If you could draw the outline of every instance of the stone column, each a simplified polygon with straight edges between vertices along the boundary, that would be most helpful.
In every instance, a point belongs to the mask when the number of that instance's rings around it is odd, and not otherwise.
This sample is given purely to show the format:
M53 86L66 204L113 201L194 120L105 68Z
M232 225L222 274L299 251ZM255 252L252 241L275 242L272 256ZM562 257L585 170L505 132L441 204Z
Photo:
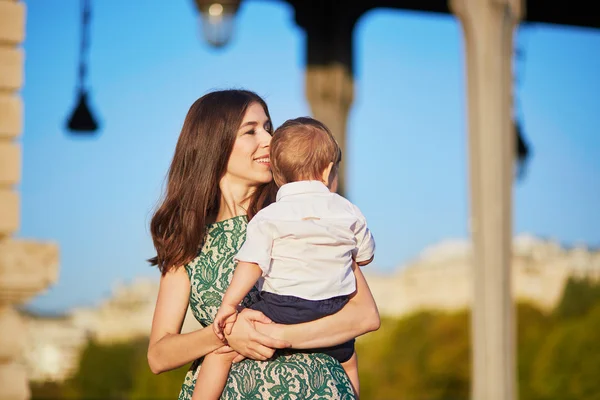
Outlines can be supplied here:
M516 398L515 323L511 283L512 197L512 188L514 161L514 133L511 121L513 32L522 15L523 3L519 0L450 0L450 7L462 23L465 45L467 75L469 160L471 215L471 232L474 249L474 298L472 308L472 400L511 400Z
M14 240L10 237L19 229L19 196L14 187L21 179L21 147L15 140L22 132L23 108L21 97L18 92L23 84L24 56L19 44L24 40L25 24L25 8L24 3L12 0L0 0L0 327L0 400L23 400L29 398L28 383L24 368L19 362L24 334L20 316L14 306L27 300L46 287L56 279L58 254L58 248L52 244L42 244L21 240Z
M24 58L22 49L17 46L24 39L25 21L25 8L23 3L6 0L0 0L0 238L17 230L19 225L19 196L11 187L20 181L21 152L19 145L13 140L21 133L23 108L21 98L16 92L21 88L23 81Z
M341 64L307 66L306 75L306 95L311 107L312 115L317 119L326 124L333 134L342 150L342 161L338 174L338 193L345 195L346 187L346 168L348 157L346 142L346 130L349 111L354 97L353 78L348 68Z
M317 0L291 1L295 5L296 23L306 31L306 96L314 117L327 125L337 140L343 152L342 161L339 171L338 192L344 196L346 189L346 168L348 157L346 145L346 134L347 120L354 96L353 73L353 44L352 37L354 26L359 17L365 12L366 6L361 2L340 3Z

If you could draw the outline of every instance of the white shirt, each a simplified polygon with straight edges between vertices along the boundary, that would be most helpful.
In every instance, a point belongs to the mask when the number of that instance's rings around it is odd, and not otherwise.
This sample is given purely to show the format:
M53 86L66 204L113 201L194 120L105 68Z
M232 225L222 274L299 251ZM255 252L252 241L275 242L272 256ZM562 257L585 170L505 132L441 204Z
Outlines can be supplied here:
M246 241L235 257L236 261L244 261L258 264L263 272L259 285L260 290L282 295L289 295L311 300L321 300L353 293L356 289L355 277L352 271L353 258L358 262L370 260L373 256L375 248L374 239L367 226L365 218L357 207L340 195L331 192L323 183L316 181L300 181L283 185L278 191L276 202L263 209L248 223Z

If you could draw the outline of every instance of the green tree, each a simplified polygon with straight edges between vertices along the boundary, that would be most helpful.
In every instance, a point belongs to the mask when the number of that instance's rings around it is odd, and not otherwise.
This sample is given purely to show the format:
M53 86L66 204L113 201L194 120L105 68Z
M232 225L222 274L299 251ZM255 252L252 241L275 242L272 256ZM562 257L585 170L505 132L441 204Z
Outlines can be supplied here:
M72 389L80 400L88 400L109 399L114 400L127 399L133 387L135 364L141 356L146 354L147 346L147 340L138 340L131 342L108 345L102 345L92 341L84 350L82 354L78 371L66 384L67 388Z
M378 332L371 334L357 344L357 349L361 378L361 397L367 399L451 400L468 398L469 392L470 357L469 352L469 326L468 317L465 312L453 314L427 313L423 312L398 320L386 320L382 322L382 327Z
M600 330L600 304L596 304L584 317L564 322L551 332L539 352L533 372L533 386L541 399L577 400L581 399L592 400L600 400L600 380L598 376L600 369L600 348L598 339Z
M92 342L87 346L82 355L79 369L73 378L68 381L66 387L63 391L69 390L77 394L77 398L83 400L89 399L94 400L101 399L114 400L125 399L129 400L166 399L174 398L178 394L189 366L185 366L175 370L156 375L150 371L147 360L148 339L140 339L135 341L110 345L102 345Z
M170 399L174 399L179 393L187 371L189 369L189 365L184 366L174 370L155 375L150 370L144 353L144 357L136 360L134 368L134 380L129 400Z
M71 389L67 387L64 383L60 382L34 382L30 384L31 396L31 400L58 400L56 399L65 400L74 400L78 399L78 395Z
M465 400L469 398L470 386L470 312L463 311L455 313L421 312L399 319L384 318L380 330L358 339L357 344L361 382L361 398L368 400L388 399L409 400ZM569 279L559 305L551 314L546 314L534 306L522 303L517 306L517 356L519 395L520 400L600 400L600 381L597 377L600 366L600 348L597 344L600 330L600 284L594 281ZM79 371L65 384L44 383L32 385L32 397L37 400L62 399L79 399L137 400L174 398L179 391L188 366L156 376L150 372L146 359L147 338L132 342L112 345L89 344L82 354Z
M575 318L584 316L591 308L600 303L600 283L589 279L585 279L569 278L560 301L555 310L555 316L559 319Z
M532 377L534 370L536 357L548 334L553 329L553 323L551 318L534 306L529 304L518 304L517 309L517 363L518 379L519 399L524 400L537 400L539 397L534 387L532 387Z

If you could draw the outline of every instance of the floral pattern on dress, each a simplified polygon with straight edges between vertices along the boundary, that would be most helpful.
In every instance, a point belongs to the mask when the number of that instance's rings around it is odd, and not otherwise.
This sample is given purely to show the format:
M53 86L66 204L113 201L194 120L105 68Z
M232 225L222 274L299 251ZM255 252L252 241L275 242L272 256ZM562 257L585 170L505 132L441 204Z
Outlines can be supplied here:
M232 366L221 400L252 400L275 399L289 400L314 399L328 399L351 400L355 399L348 377L339 362L325 354L288 351L276 352L275 357L268 361L245 360ZM234 258L245 240L247 220L244 215L208 225L204 244L197 257L185 266L191 283L190 306L195 318L205 327L211 324L233 275L235 265ZM190 400L192 395L202 359L194 361L186 376L178 400ZM245 307L257 300L258 291L255 287L242 302Z

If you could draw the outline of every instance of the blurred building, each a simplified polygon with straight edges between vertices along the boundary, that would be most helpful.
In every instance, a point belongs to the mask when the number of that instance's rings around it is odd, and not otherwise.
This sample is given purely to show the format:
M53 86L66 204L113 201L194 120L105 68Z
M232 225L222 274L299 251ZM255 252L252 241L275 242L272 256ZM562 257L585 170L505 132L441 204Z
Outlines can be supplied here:
M50 381L61 382L77 371L81 353L90 340L100 344L115 344L148 337L152 321L153 313L158 291L158 282L150 279L139 279L127 285L120 283L115 284L111 296L95 307L76 308L62 316L41 316L24 313L23 318L26 328L26 345L22 360L26 368L30 380L38 382ZM183 332L188 332L199 329L200 325L188 310L184 323Z
M471 243L467 241L446 241L426 250L415 260L393 274L375 274L364 268L365 273L380 311L383 315L400 316L421 310L436 310L453 311L471 307L473 300L473 256ZM544 311L551 311L561 299L566 282L570 277L600 280L600 251L591 251L584 247L566 248L553 241L542 240L531 236L519 236L513 241L512 272L512 287L514 299L532 304Z
M101 302L97 307L77 308L65 315L57 317L24 316L27 329L24 361L31 381L62 381L76 371L82 350L91 339L103 344L123 342L148 337L158 290L158 282L148 279L140 279L129 284L116 284L110 297ZM473 297L472 249L468 241L447 241L425 250L416 260L388 275L376 275L369 266L363 269L382 315L397 317L421 310L438 310L453 311L470 307ZM584 277L600 281L600 251L591 251L585 248L565 248L556 243L527 236L515 238L513 249L513 284L515 298L529 302L542 309L549 311L557 304L569 277ZM183 329L184 333L195 330L200 326L188 309Z

